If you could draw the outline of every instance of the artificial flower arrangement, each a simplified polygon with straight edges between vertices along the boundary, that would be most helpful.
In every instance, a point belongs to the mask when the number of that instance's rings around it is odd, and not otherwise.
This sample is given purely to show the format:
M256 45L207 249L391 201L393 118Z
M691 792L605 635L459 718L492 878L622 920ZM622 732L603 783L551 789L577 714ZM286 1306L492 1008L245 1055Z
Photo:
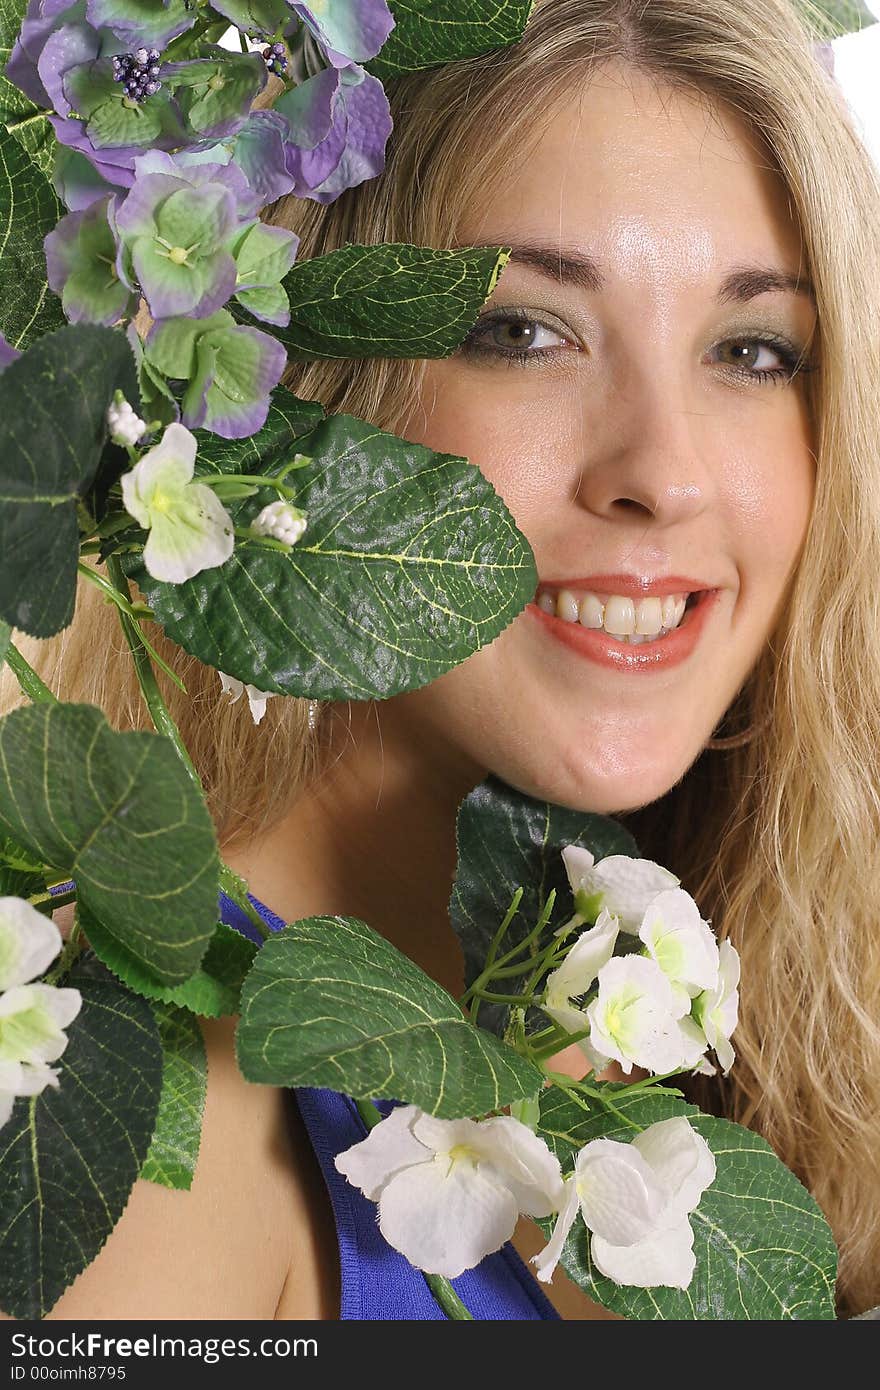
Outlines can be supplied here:
M198 775L158 690L154 662L176 681L140 628L150 618L261 715L269 697L385 698L430 682L497 636L533 597L537 579L531 547L480 470L278 388L287 358L448 355L462 341L506 264L507 247L447 251L406 245L352 246L297 264L298 237L261 221L260 210L286 192L324 202L381 171L391 122L381 78L514 42L527 24L530 2L467 0L466 8L437 0L414 11L378 0L29 0L8 0L0 17L8 59L0 93L0 221L0 648L29 702L0 719L0 1308L18 1318L42 1318L103 1247L139 1177L186 1190L196 1169L207 1076L198 1015L240 1014L235 1052L243 1077L257 1084L327 1086L355 1097L370 1133L336 1164L376 1205L381 1232L424 1273L448 1317L469 1317L450 1281L509 1239L520 1212L535 1217L548 1237L535 1272L546 1281L558 1263L597 1301L632 1318L833 1318L837 1249L817 1204L758 1136L685 1103L671 1076L732 1066L740 964L669 870L650 862L615 821L533 802L490 777L459 807L458 867L450 911L467 963L467 993L457 1001L356 917L310 917L269 935L240 878L222 862ZM13 644L13 628L44 639L72 622L78 581L97 583L116 609L157 732L115 732L95 706L58 702ZM615 1060L632 1082L577 1081L552 1069L553 1056L575 1042L596 1073ZM217 918L221 887L266 939L260 948ZM271 110L252 108L271 74L284 85ZM66 943L50 914L69 900L77 905ZM241 54L217 45L231 24L242 34Z

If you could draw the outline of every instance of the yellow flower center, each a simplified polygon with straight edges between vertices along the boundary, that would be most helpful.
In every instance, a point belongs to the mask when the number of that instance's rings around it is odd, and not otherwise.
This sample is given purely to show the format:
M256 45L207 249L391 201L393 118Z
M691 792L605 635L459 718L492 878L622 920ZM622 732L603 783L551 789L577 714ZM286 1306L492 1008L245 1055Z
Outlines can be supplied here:
M176 265L180 266L186 264L186 258L188 253L187 249L179 246L171 247L167 257Z

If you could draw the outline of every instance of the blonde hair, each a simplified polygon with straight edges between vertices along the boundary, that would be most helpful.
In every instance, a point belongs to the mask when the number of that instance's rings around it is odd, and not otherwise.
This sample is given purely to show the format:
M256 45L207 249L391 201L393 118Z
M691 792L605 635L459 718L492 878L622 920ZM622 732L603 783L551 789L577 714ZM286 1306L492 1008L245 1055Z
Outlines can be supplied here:
M660 801L619 818L633 830L643 854L673 868L720 935L731 937L742 957L743 982L735 1068L726 1082L707 1082L700 1102L761 1132L813 1193L831 1222L841 1253L839 1296L843 1314L880 1302L880 1022L880 801L876 754L880 743L880 449L875 421L880 389L880 186L873 164L810 45L828 33L819 10L784 0L538 0L521 43L386 83L394 120L385 173L324 206L308 199L283 198L268 219L299 232L301 261L346 245L402 241L439 247L456 245L456 219L525 155L540 126L535 117L602 60L622 60L680 90L727 104L751 124L783 177L815 290L824 366L810 384L817 450L814 510L784 616L735 703L757 730L753 739L723 752L707 749ZM177 648L148 622L144 631L189 688L186 697L159 671L159 684L202 779L221 843L258 834L291 805L320 766L321 717L311 733L304 699L269 699L262 725L253 727L244 699L230 706L216 674ZM23 653L63 698L98 704L114 726L151 728L114 615L91 584L81 586L74 623L44 644L15 634ZM397 432L419 407L423 360L367 359L294 364L285 381L298 394ZM0 710L22 702L8 670L0 678Z

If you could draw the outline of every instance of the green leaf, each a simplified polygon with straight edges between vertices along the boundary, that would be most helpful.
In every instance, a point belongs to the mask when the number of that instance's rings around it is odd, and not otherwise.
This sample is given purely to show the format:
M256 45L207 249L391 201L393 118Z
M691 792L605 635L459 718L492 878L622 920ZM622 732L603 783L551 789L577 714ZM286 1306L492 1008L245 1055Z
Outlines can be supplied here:
M0 322L0 330L13 347L23 350L35 339L65 322L60 300L48 287L43 239L55 226L64 211L54 191L38 168L31 161L19 142L5 130L0 129Z
M194 477L244 472L274 473L297 452L290 446L316 427L326 416L320 401L299 399L281 387L273 392L266 422L259 432L251 437L228 440L202 428L193 431L199 444Z
M256 324L283 343L292 359L373 357L442 358L454 351L473 324L509 258L508 248L467 248L455 251L397 243L385 243L373 246L351 245L295 264L282 281L290 301L291 319L288 327ZM240 322L258 322L233 302L229 307Z
M542 1092L539 1132L559 1158L565 1175L573 1169L576 1152L593 1138L608 1138L626 1142L657 1121L684 1114L709 1145L716 1159L716 1177L689 1218L694 1233L695 1273L687 1290L658 1286L647 1289L619 1285L599 1273L590 1261L588 1232L579 1214L562 1253L561 1264L570 1277L596 1302L631 1319L724 1320L826 1320L835 1318L834 1292L838 1255L828 1224L815 1201L762 1138L737 1124L703 1114L695 1107L664 1094L662 1088L626 1097L619 1086L607 1085L603 1089L630 1124L603 1110L590 1117L555 1087ZM552 1218L537 1221L548 1237L555 1223Z
M74 614L80 539L76 506L93 481L107 436L106 410L118 386L137 411L139 400L133 355L125 335L116 329L84 325L69 325L39 340L0 374L0 618L29 634L43 639L70 625Z
M67 1031L69 1042L59 1062L59 1088L47 1087L39 1097L18 1099L3 1133L0 1152L0 1308L16 1319L43 1319L67 1287L98 1254L121 1215L148 1150L158 1110L162 1075L162 1048L150 1004L122 988L93 961L77 967L63 983L82 991L82 1009Z
M163 1053L162 1089L154 1135L140 1177L167 1187L187 1190L191 1187L199 1152L207 1084L207 1061L203 1037L196 1018L185 1009L159 1003L153 1006Z
M488 950L518 887L524 887L520 905L499 948L499 956L524 939L535 926L550 892L556 890L553 911L540 941L530 951L535 956L541 944L546 945L553 931L572 916L574 905L561 851L568 844L590 849L596 861L614 853L638 856L638 848L630 833L610 817L587 812L579 812L531 798L490 775L461 802L457 818L457 869L450 904L450 921L464 947L466 983L470 986L484 968ZM478 1017L480 1024L502 1034L510 1013L508 1006L481 1002ZM506 981L501 993L517 993L516 982Z
M849 33L858 32L877 22L877 17L863 0L807 0L807 4L797 0L799 6L811 23L816 24L815 11L819 10L825 18L826 24L823 29L829 39Z
M532 8L532 0L427 0L394 0L390 7L396 23L378 54L362 66L382 81L403 73L469 57L515 42L521 38Z
M57 703L16 708L0 720L0 831L17 839L26 848L76 881L78 910L90 945L111 968L125 979L125 962L132 959L139 971L151 971L159 985L178 985L197 969L216 928L219 864L214 826L202 796L167 737L148 731L114 731L99 708L87 704Z
M48 177L51 172L57 141L48 120L48 113L35 106L31 100L2 74L21 28L27 7L27 0L0 0L0 121L26 151L30 160Z
M257 946L241 933L219 921L202 962L189 979L174 987L160 985L135 956L111 936L87 910L78 907L78 917L85 935L107 966L130 988L150 999L177 1006L201 1016L216 1017L238 1013L242 985L252 964Z
M12 629L10 624L0 620L0 669L5 662L6 656L10 644Z
M480 1115L535 1093L542 1081L538 1069L488 1033L469 1024L453 998L367 924L353 917L322 916L303 919L273 934L261 947L243 989L236 1047L240 1070L247 1080L278 1085L328 1087L360 1098L381 1097L413 1103L429 1113L448 1118Z
M520 613L538 586L534 555L503 501L475 465L404 440L348 415L335 415L287 447L286 462L298 451L313 458L312 464L287 474L284 481L296 489L295 504L309 515L303 538L287 553L241 539L225 565L203 571L182 585L168 585L149 576L137 552L122 557L123 568L140 586L168 636L202 661L261 690L322 699L381 698L426 685L492 640ZM236 525L245 527L277 493L268 487L227 507ZM246 442L257 450L247 471L278 473L286 457L274 444L271 464L257 468L262 432Z

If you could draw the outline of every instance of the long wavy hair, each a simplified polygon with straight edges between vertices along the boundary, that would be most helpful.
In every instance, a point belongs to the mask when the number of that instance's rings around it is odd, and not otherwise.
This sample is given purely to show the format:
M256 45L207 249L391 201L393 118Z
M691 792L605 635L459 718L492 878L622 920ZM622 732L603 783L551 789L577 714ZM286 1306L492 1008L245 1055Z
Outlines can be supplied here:
M650 805L622 816L646 856L673 867L719 934L733 940L742 958L743 981L736 1063L729 1078L692 1082L693 1098L763 1134L824 1208L840 1248L839 1311L845 1315L880 1302L880 590L880 327L880 180L813 45L829 34L821 13L802 0L538 0L520 43L385 83L394 119L385 172L326 205L288 196L267 217L300 234L300 261L354 243L404 242L454 247L459 214L528 153L542 111L603 60L623 60L674 89L727 104L751 124L786 185L816 294L823 367L809 384L815 432L816 488L810 525L783 617L728 714L732 726L748 725L754 736L721 750L708 745L671 791ZM256 836L285 812L319 770L326 710L310 728L305 699L275 697L255 728L244 699L231 704L216 675L147 623L146 634L188 687L184 696L160 670L158 682L201 776L221 846ZM82 584L73 625L45 643L15 633L21 650L61 698L98 704L116 728L151 728L115 614L92 584ZM424 360L323 360L290 366L285 383L297 394L396 432L420 407ZM0 711L23 702L9 670L0 673Z

